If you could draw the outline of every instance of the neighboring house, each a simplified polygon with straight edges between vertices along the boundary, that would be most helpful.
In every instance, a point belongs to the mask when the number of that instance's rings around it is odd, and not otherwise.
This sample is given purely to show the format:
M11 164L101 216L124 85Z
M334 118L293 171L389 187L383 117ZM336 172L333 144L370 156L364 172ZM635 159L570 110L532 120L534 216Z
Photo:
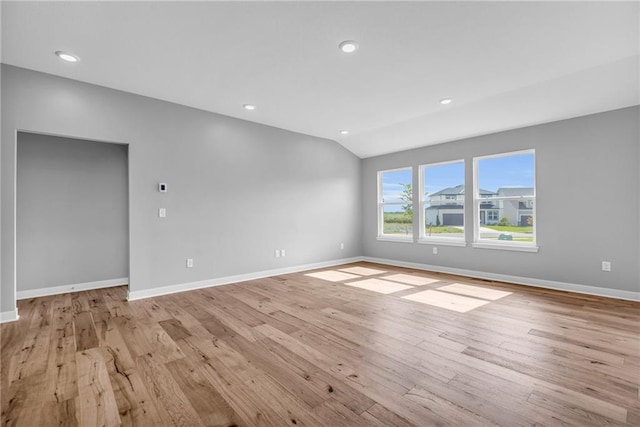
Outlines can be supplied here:
M533 202L530 200L505 200L500 201L501 207L501 211L500 218L506 217L511 225L525 226L530 225L530 222L533 218ZM532 187L508 187L506 188L499 188L497 192L497 196L532 196L534 191Z
M463 226L464 222L464 185L458 185L454 187L449 187L429 195L429 205L426 209L426 225ZM529 225L528 220L533 218L533 206L531 201L505 200L493 202L480 202L480 225L487 225L497 224L505 216L511 225L519 225L524 226ZM533 195L533 189L526 187L518 187L516 188L501 188L496 192L480 189L480 197L485 198L496 196L520 196Z
M446 188L430 195L429 196L429 207L426 208L426 224L430 225L457 226L463 226L464 222L464 185L456 185L458 186ZM493 203L481 203L480 208L481 224L485 224L485 218L496 218L495 223L499 222L499 209L496 208ZM491 197L497 194L487 190L480 189L480 194L481 198Z

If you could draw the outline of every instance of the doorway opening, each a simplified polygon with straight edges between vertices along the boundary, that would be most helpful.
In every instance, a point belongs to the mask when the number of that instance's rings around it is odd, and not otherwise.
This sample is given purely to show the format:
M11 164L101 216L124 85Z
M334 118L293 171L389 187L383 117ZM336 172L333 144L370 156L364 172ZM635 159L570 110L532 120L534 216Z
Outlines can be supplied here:
M19 131L17 136L16 201L16 298L21 299L129 284L129 174L128 145Z

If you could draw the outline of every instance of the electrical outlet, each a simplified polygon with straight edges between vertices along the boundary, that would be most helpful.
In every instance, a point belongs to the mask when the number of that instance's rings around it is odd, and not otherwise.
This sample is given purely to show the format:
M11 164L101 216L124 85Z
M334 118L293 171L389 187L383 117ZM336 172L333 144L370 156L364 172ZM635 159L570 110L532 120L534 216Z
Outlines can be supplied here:
M166 208L159 208L158 214L160 218L165 218L166 216Z
M280 250L277 250L277 248L274 252L274 256L275 258L279 258L280 256Z
M438 249L437 247L433 247L432 251L434 255L435 254L438 254Z
M187 259L186 262L186 267L189 268L193 268L194 266L194 264L193 259Z
M602 271L609 272L611 271L611 262L607 261L602 261Z
M281 252L281 256L283 257L287 256L286 255L285 249L282 249Z
M344 250L345 245L344 244L342 241L340 244L340 249L343 250Z

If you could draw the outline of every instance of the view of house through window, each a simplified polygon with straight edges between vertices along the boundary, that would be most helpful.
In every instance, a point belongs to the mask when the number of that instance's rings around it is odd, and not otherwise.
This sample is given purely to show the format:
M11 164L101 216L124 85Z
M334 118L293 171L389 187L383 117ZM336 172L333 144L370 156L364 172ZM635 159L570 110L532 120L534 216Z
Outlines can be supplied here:
M535 210L535 150L528 150L474 158L474 187L471 196L474 206L474 221L465 218L465 161L459 160L423 165L419 169L419 194L417 222L419 226L419 239L423 242L449 242L453 245L465 245L465 227L473 227L474 244L486 243L505 246L519 246L523 250L535 250L536 237ZM378 172L378 237L413 241L413 169L408 167Z
M476 242L486 241L503 244L514 244L535 245L535 155L534 150L475 158L474 162L476 177L476 190L474 194L475 222L476 226L474 232Z
M378 235L381 237L385 236L403 239L412 239L413 233L412 174L412 168L405 168L403 169L391 170L378 172Z
M440 237L464 240L464 218L465 180L464 161L460 160L451 162L426 165L421 166L420 209L421 239L427 240Z

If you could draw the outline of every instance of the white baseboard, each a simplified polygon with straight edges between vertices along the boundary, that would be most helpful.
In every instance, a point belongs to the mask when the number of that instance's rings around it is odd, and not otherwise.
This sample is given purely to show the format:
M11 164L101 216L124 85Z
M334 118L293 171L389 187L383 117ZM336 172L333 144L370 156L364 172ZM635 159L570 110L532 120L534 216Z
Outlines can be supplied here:
M0 323L10 322L13 321L17 321L19 318L19 316L17 308L13 309L15 310L4 312L0 312Z
M499 281L523 285L570 292L635 301L640 301L640 292L636 292L591 286L539 279L484 272L480 271L438 266L370 257L362 257L363 261L401 267L405 267L423 270L446 273L475 278Z
M17 300L61 294L72 292L84 291L88 290L127 285L129 280L128 278L116 278L118 279L113 279L98 281L81 283L29 290L17 291Z
M282 268L193 282L184 283L137 291L129 290L127 299L131 301L192 290L241 282L279 275L363 261L394 266L405 267L423 270L453 274L467 277L499 281L523 285L627 300L640 301L640 292L628 291L554 281L455 268L370 257L357 257L347 258ZM124 285L128 284L128 278L115 279L31 290L20 291L16 293L18 300L66 293ZM0 312L0 323L18 320L19 317L17 307L14 311Z
M132 301L152 297L205 288L241 282L279 275L345 264L362 261L362 257L348 258L295 266L257 272L199 281L166 286L144 290L136 291L129 291L127 300Z

